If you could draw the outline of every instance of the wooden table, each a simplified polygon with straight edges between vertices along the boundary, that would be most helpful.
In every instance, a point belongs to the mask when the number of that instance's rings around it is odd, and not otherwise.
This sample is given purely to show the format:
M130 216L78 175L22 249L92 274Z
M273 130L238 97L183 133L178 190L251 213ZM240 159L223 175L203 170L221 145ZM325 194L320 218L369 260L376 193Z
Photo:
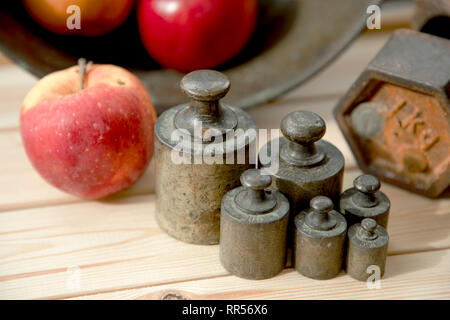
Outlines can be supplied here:
M0 69L0 298L38 299L61 298L90 299L157 299L182 297L192 299L394 299L450 299L450 199L431 200L386 184L381 187L393 202L389 226L390 240L386 274L379 289L367 289L366 284L355 281L343 273L335 279L324 281L315 281L299 275L292 268L288 268L275 278L261 281L244 280L230 275L220 265L217 246L204 246L190 245L174 240L161 231L155 221L153 165L150 166L145 176L132 188L102 201L84 201L61 192L47 184L31 167L21 143L18 118L21 100L37 80L1 57ZM332 110L338 100L385 42L391 30L366 33L358 38L344 54L318 76L305 85L276 101L250 110L260 128L278 128L281 119L289 112L301 109L315 111L323 117L327 124L326 138L341 149L346 159L345 188L350 187L354 178L360 173L353 157L332 115ZM403 17L410 18L410 9Z

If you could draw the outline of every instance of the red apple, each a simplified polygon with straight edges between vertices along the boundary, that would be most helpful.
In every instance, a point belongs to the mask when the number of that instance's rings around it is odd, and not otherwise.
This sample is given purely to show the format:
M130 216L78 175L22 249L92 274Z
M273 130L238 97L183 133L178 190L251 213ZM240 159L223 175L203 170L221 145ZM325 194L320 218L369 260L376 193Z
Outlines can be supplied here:
M43 178L54 186L66 192L83 198L94 199L110 195L134 184L143 173L153 153L154 126L156 114L148 93L140 81L132 74L121 67L110 65L93 65L84 76L84 86L82 90L77 66L50 74L40 80L24 99L21 110L20 125L23 143L30 161Z
M241 51L249 39L256 25L258 8L257 0L139 0L137 10L137 14L139 29L142 41L149 54L163 66L185 72L198 69L214 68L231 58Z
M130 13L134 4L134 0L62 0L22 0L24 6L31 16L41 25L52 32L60 34L79 34L89 36L96 36L105 34L111 31L123 23ZM72 5L79 6L80 18L80 29L69 29L67 26L67 21L75 11L67 9Z

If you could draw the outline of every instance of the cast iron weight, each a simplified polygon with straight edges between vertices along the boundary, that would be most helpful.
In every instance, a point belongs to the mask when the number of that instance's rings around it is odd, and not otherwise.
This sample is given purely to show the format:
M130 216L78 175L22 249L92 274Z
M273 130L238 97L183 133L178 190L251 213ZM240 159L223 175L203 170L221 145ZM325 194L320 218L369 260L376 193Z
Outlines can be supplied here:
M311 208L298 214L295 218L295 222L296 230L295 235L294 258L294 268L301 274L310 278L317 279L329 279L335 277L341 270L343 265L345 236L347 229L347 224L345 218L339 213L333 210L333 203L329 198L322 196L317 196L312 199L310 203Z
M297 111L289 114L281 121L281 130L284 137L277 138L279 144L279 156L275 160L280 162L278 172L273 172L273 187L286 195L290 202L291 208L291 220L289 230L290 245L292 245L293 233L293 219L298 212L309 207L309 202L314 196L322 195L331 198L335 206L339 206L339 196L341 192L344 167L344 158L342 154L334 145L321 139L325 133L326 127L324 120L317 114L307 111ZM269 142L261 148L259 155L259 165L268 168L271 164L271 143ZM273 151L275 156L278 152Z
M274 276L284 269L286 257L286 240L289 211L289 203L286 197L278 191L266 189L271 185L271 176L262 174L261 170L249 169L242 174L241 179L242 186L234 189L226 194L222 201L220 235L220 260L225 269L234 275L249 279L266 279Z
M346 265L346 272L352 277L360 281L367 281L368 278L375 273L381 278L384 275L385 269L388 241L389 238L386 229L377 224L375 220L367 218L360 223L355 224L348 229L348 239Z
M158 118L155 128L155 145L156 179L155 188L157 199L157 209L156 218L161 228L174 238L187 242L199 244L217 244L219 240L220 206L223 195L238 185L241 173L254 166L250 160L250 145L256 140L252 136L244 138L244 132L250 129L256 130L256 124L252 117L240 109L229 106L218 101L228 92L230 85L228 78L220 72L209 70L199 70L188 74L181 80L181 89L191 99L190 103L177 106L166 111ZM234 143L239 140L241 144Z
M372 218L380 225L387 229L390 207L390 202L387 196L383 192L379 191L380 187L380 181L374 176L367 174L362 174L354 180L354 187L347 190L342 194L340 202L340 210L346 219L349 226L362 221L365 218Z
M450 40L410 30L398 29L351 87L334 110L338 123L354 154L363 172L372 174L380 179L412 191L431 197L437 197L450 187L450 171L448 152L450 145L450 102L449 98L450 86Z

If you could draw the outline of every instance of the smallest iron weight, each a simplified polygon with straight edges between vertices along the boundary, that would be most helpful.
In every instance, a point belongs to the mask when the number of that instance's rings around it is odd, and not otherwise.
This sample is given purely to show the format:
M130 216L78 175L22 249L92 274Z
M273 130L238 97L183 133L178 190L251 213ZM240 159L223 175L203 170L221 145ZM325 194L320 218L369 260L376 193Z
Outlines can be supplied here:
M380 181L374 176L368 174L364 174L357 177L354 181L354 187L346 190L341 196L340 205L341 212L346 219L349 227L354 224L360 222L365 218L372 218L380 225L387 229L390 207L390 200L383 192L379 191L380 187Z
M346 264L346 272L353 278L360 281L366 281L374 272L378 274L380 278L384 275L386 260L388 241L389 237L387 232L382 226L378 225L374 219L366 218L360 223L355 224L348 229L348 240Z
M307 277L320 280L333 278L341 271L344 258L344 247L347 224L345 218L338 212L333 209L333 202L328 197L322 196L316 196L310 202L311 209L300 212L295 218L295 224L294 267L301 274Z
M266 190L272 183L271 175L265 175L262 170L254 169L248 169L241 176L242 185L226 193L222 201L220 231L220 260L224 268L232 274L247 279L265 279L275 276L283 270L286 261L286 239L289 214L289 202L283 194L275 190Z

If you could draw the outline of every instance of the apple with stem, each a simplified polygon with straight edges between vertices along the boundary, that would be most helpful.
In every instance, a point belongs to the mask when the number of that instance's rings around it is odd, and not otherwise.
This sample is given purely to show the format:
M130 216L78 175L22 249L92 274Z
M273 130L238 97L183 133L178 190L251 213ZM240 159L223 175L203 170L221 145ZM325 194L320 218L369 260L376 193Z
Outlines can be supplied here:
M110 195L134 184L142 175L148 164L153 152L154 126L156 114L149 95L142 83L130 72L120 67L112 65L87 65L81 58L79 65L47 75L36 84L24 99L20 115L20 126L23 144L32 164L43 178L54 186L68 193L87 199L96 199Z

